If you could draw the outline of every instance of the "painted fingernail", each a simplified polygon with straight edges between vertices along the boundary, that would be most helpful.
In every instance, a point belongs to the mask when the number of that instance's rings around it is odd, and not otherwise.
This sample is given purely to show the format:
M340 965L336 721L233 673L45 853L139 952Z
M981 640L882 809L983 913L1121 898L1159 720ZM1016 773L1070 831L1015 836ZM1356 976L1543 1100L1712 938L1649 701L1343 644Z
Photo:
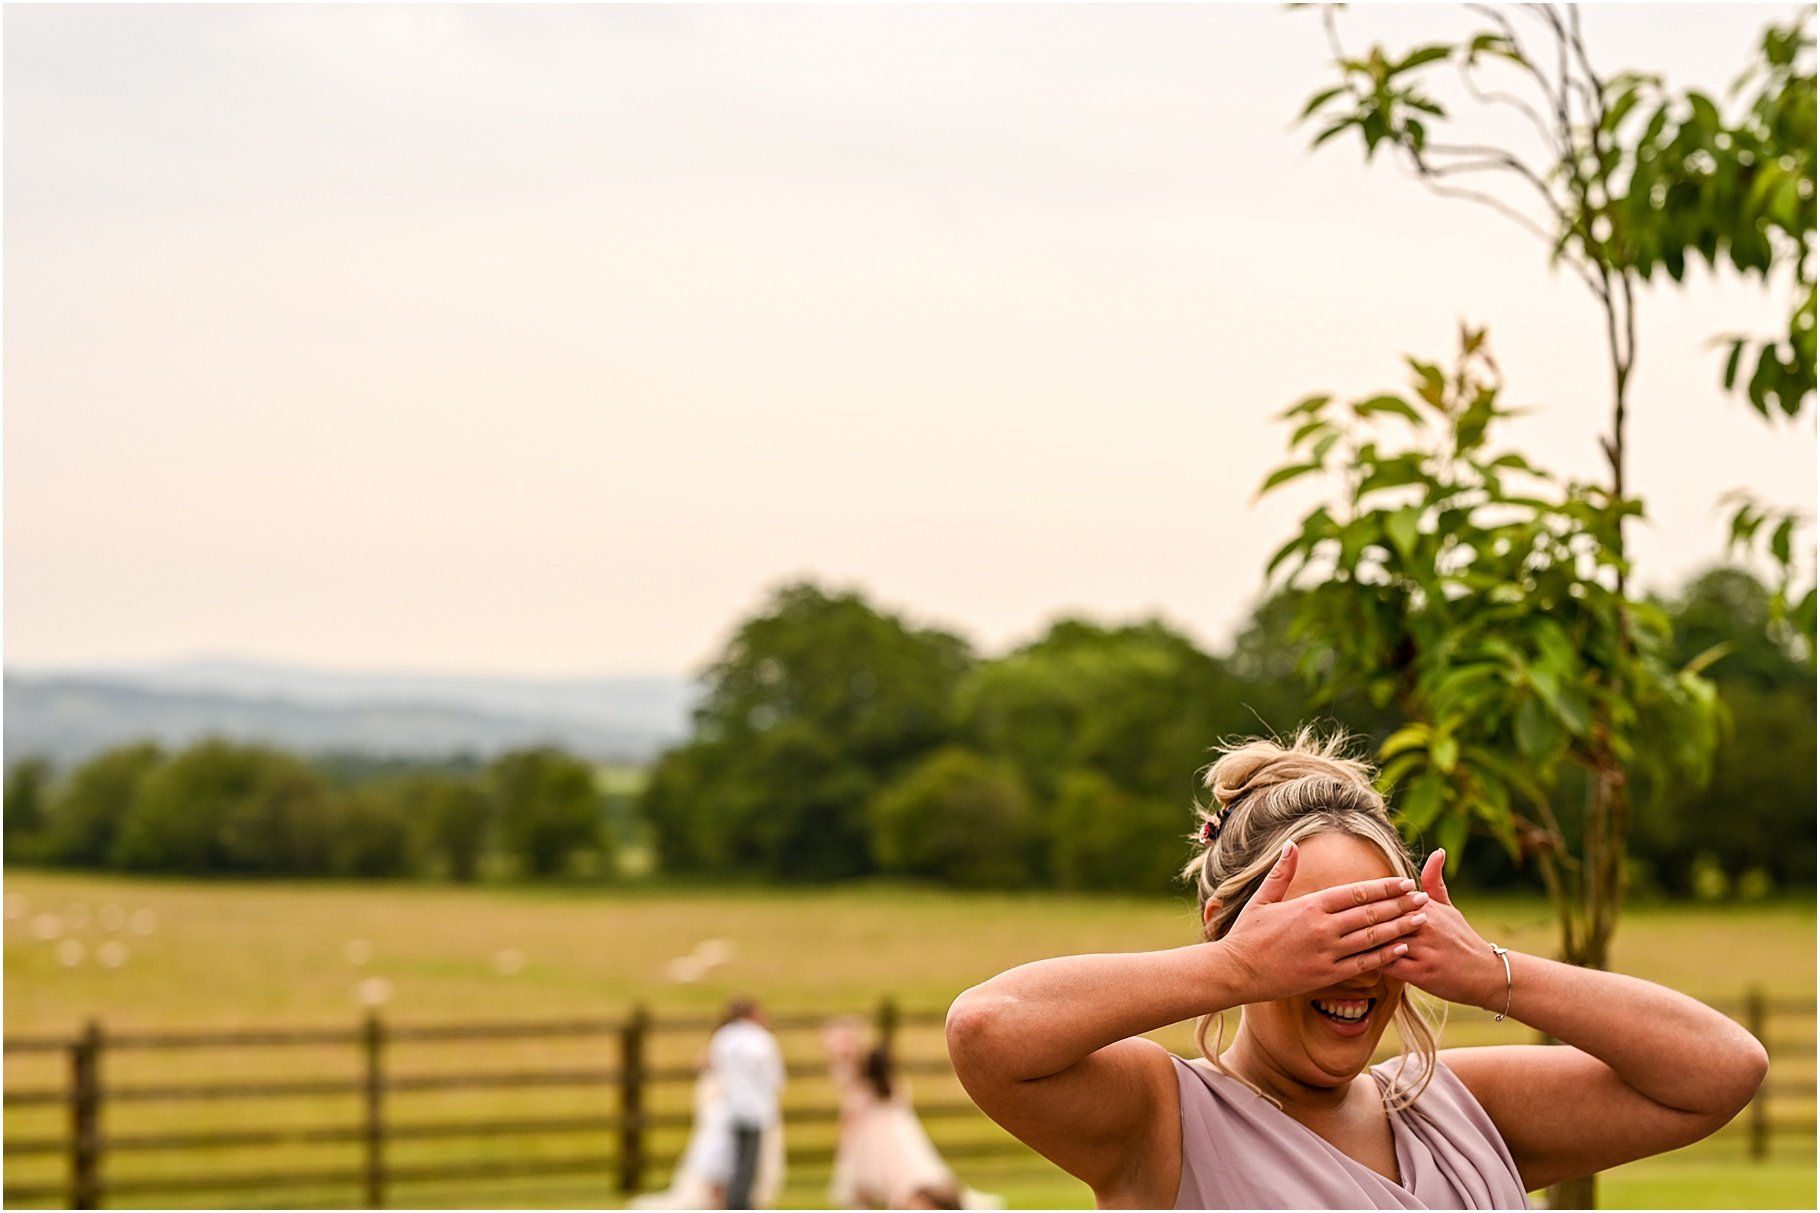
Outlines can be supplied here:
M1423 913L1417 913L1410 916L1409 920L1412 925L1421 925L1427 921L1427 916Z
M1408 952L1408 946L1405 944L1398 944L1393 949L1393 955L1402 955Z
M1403 879L1400 883L1399 887L1402 891L1407 892L1417 889L1416 881L1408 879Z
M1411 900L1415 906L1420 906L1427 903L1430 899L1429 895L1424 892L1417 892L1412 895Z

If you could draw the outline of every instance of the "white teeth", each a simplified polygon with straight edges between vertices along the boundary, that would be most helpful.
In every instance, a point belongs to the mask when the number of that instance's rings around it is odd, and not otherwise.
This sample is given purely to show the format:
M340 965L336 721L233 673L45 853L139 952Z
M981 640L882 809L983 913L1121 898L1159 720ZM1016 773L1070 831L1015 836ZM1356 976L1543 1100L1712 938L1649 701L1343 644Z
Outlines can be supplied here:
M1314 1005L1322 1012L1334 1018L1349 1021L1359 1021L1368 1015L1372 1005L1370 1000L1358 1001L1337 1001L1315 1000Z

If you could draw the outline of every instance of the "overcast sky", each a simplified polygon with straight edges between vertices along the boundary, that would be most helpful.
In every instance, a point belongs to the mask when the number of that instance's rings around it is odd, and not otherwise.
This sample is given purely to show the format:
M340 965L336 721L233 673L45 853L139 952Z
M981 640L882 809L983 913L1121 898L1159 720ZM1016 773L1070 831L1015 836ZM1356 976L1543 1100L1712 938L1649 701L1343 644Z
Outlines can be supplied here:
M1155 612L1220 647L1260 592L1262 564L1312 498L1249 501L1287 436L1271 415L1313 390L1360 394L1402 386L1401 353L1449 356L1460 319L1488 325L1513 398L1542 408L1512 436L1544 464L1596 476L1609 391L1597 310L1585 290L1496 214L1428 196L1386 162L1368 169L1346 141L1311 154L1293 115L1332 75L1315 15L1260 7L8 7L5 14L5 643L9 664L98 663L228 653L325 665L531 674L682 673L699 665L781 578L818 575L1000 650L1068 611L1117 620ZM1770 425L1719 392L1712 334L1775 324L1780 295L1701 271L1644 299L1630 473L1653 518L1632 538L1644 585L1671 586L1721 553L1720 494L1739 486L1812 508L1814 424ZM1779 6L1591 8L1585 20L1595 62L1723 90ZM1467 28L1452 8L1353 12L1348 37L1401 45Z

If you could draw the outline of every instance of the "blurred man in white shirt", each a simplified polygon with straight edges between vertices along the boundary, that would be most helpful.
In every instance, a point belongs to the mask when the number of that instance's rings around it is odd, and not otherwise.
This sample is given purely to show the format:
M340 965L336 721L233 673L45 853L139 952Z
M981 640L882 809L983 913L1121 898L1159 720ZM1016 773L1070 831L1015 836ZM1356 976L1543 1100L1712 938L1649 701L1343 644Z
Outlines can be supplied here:
M777 1123L780 1115L779 1096L786 1079L781 1051L774 1036L763 1026L760 1008L752 998L734 998L727 1007L728 1022L715 1033L709 1044L709 1064L719 1081L733 1139L733 1164L726 1195L727 1209L752 1209L752 1188L757 1169L761 1137L767 1128Z

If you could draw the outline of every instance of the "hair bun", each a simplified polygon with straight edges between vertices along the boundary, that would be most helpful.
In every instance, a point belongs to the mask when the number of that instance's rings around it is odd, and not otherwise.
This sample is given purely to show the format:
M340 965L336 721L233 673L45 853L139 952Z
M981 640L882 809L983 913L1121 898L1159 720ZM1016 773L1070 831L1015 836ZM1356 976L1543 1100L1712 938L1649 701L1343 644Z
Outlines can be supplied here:
M1345 755L1352 741L1343 731L1323 737L1311 726L1302 726L1286 746L1273 739L1253 738L1232 746L1221 746L1221 755L1205 772L1204 783L1221 810L1250 793L1307 777L1327 779L1373 791L1374 768L1368 763Z

